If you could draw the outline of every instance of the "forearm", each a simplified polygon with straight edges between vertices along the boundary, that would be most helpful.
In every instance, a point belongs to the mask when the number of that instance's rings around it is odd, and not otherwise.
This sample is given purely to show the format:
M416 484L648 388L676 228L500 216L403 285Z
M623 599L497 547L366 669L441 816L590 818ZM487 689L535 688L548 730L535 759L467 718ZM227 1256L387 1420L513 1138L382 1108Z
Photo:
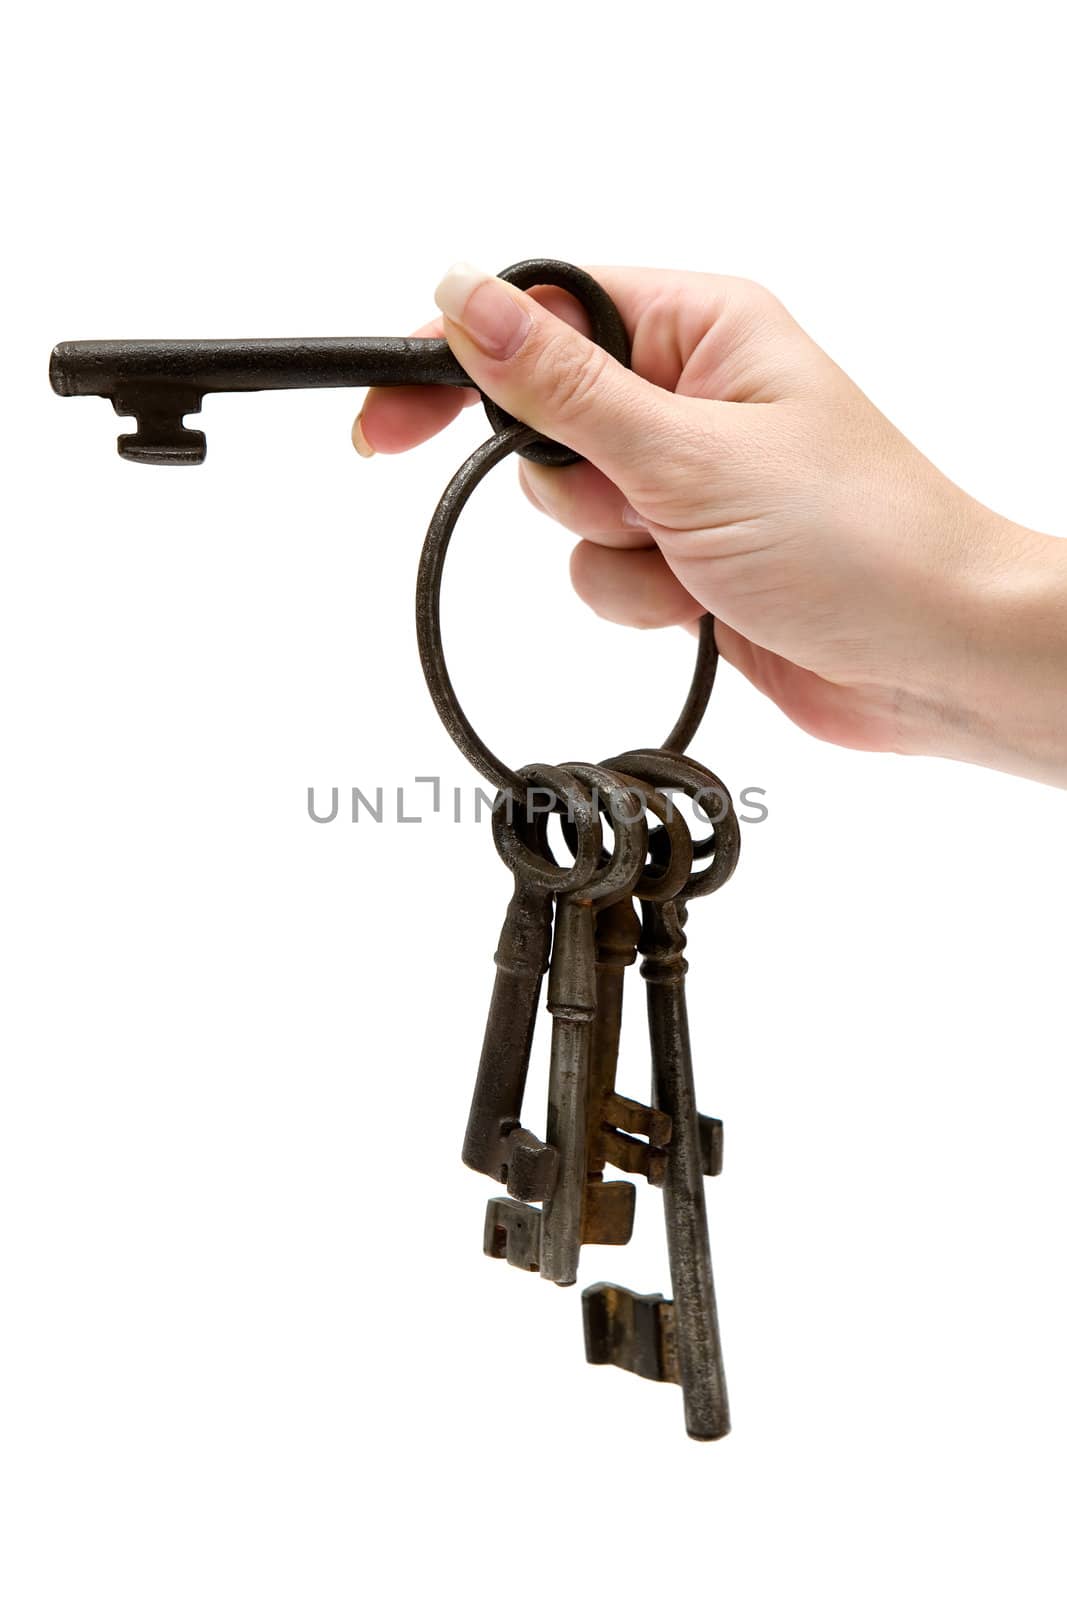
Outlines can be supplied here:
M955 663L942 692L934 696L927 729L928 751L1067 788L1067 540L1038 533L997 518L993 536L983 539L985 558L967 574L954 605L958 634Z

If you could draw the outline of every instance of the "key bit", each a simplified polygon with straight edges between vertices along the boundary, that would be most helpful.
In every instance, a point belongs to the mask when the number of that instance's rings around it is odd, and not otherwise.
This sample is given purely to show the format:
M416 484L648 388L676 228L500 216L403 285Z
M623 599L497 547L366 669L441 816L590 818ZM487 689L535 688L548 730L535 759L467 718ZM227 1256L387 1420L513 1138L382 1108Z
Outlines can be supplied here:
M599 1282L582 1292L583 1315L587 1361L592 1364L613 1365L653 1381L680 1383L680 1378L676 1349L674 1305L658 1294L638 1295L618 1285Z
M483 1246L485 1254L495 1259L502 1259L523 1270L540 1272L542 1212L535 1207L501 1195L487 1202ZM600 1182L590 1186L586 1194L581 1223L581 1244L626 1245L632 1237L636 1192L632 1184L623 1182Z
M540 1139L529 1130L520 1126L502 1129L499 1181L503 1182L514 1199L525 1202L542 1200L553 1190L558 1168L558 1155L553 1146Z
M613 1092L605 1096L601 1104L602 1121L597 1141L600 1154L607 1163L629 1173L643 1175L650 1184L658 1187L663 1182L667 1153L672 1127L670 1115L657 1108L649 1107Z
M671 1117L659 1108L646 1106L614 1091L604 1097L603 1106L604 1120L612 1128L647 1140L653 1146L666 1147L671 1137Z
M667 1153L666 1148L653 1146L641 1140L628 1136L609 1124L604 1124L599 1131L598 1139L599 1147L605 1161L623 1172L643 1176L650 1185L658 1188L663 1183L666 1169Z
M721 1175L723 1167L723 1122L719 1119L701 1115L698 1119L702 1169L705 1176L712 1177Z
M485 1254L495 1259L502 1259L521 1270L532 1272L540 1272L541 1240L541 1212L535 1207L502 1196L493 1198L487 1203L483 1246Z
M581 1223L581 1243L588 1244L623 1246L631 1241L635 1217L636 1190L633 1184L621 1181L604 1181L601 1174L587 1176Z

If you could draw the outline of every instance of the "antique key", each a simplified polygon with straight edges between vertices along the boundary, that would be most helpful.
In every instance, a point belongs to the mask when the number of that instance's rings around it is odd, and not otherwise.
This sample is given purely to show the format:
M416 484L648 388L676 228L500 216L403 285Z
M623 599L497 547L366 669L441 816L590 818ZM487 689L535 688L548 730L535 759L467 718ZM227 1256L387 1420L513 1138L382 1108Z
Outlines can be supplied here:
M586 1214L585 1242L626 1243L631 1233L635 1193L631 1184L603 1184L602 1174L605 1164L643 1176L654 1185L662 1184L672 1124L668 1113L620 1095L615 1086L621 1027L625 971L637 958L642 923L630 895L597 912L596 934L597 1012L594 1026L587 1142ZM652 787L629 774L618 775L628 791L640 797L645 807L657 817L668 838L669 855L667 861L650 864L632 891L639 898L671 899L688 880L694 856L688 826L669 801Z
M632 1234L636 1193L632 1183L603 1180L607 1163L629 1174L643 1174L650 1184L662 1184L672 1123L666 1112L620 1095L615 1086L620 1036L625 972L637 959L642 924L630 894L596 910L596 1014L594 1018L587 1097L586 1174L581 1242L614 1245L626 1245ZM689 878L694 852L687 824L667 798L631 775L614 775L659 821L668 838L669 857L649 864L632 890L632 894L671 899ZM568 840L573 849L577 834L567 828Z
M710 864L689 878L673 898L645 897L642 903L642 975L645 980L652 1057L654 1102L672 1118L664 1189L664 1206L673 1295L669 1310L659 1297L639 1297L614 1285L598 1284L584 1293L587 1351L591 1360L623 1365L646 1376L678 1379L683 1389L687 1431L698 1440L723 1437L730 1425L709 1246L703 1179L721 1170L721 1126L697 1112L684 985L686 969L684 925L688 900L714 892L730 877L736 865L740 840L736 816L726 790L714 775L686 757L663 751L634 751L611 762L660 788L680 790L702 805L713 826L714 856ZM716 797L716 814L707 812L707 795Z
M616 846L609 864L585 887L559 899L549 985L549 1006L553 1019L547 1128L547 1138L561 1156L556 1181L542 1208L541 1274L564 1286L575 1282L582 1236L587 1166L586 1116L592 1036L598 1001L595 949L595 918L602 909L631 895L646 865L648 833L643 804L609 772L589 765L568 764L568 771L603 795L610 805Z
M520 1114L543 975L550 959L553 896L577 892L589 881L598 865L602 836L597 808L573 776L555 767L531 768L525 774L534 785L554 791L574 819L575 859L569 868L561 868L525 846L517 829L509 824L505 796L500 796L493 815L493 836L499 853L514 875L515 889L507 910L495 957L497 969L462 1154L465 1164L507 1185L509 1194L521 1201L543 1200L556 1180L557 1151L521 1126Z
M560 777L559 793L577 780L596 787L613 802L614 846L610 856L587 883L558 895L549 984L549 1008L554 1015L546 1141L554 1159L543 1168L549 1175L545 1193L528 1197L545 1201L541 1213L529 1205L518 1205L515 1190L508 1186L513 1199L489 1201L483 1242L486 1253L564 1284L574 1283L581 1237L585 1158L585 1102L590 1034L596 1003L593 949L593 908L631 891L644 866L647 848L647 828L642 807L624 793L612 775L590 767L570 765ZM506 822L503 806L494 811L494 830L499 853L520 871L526 869L524 846L515 854L520 827L516 818ZM471 1120L485 1121L480 1098L485 1080L480 1069ZM531 781L552 769L522 768L519 777Z
M136 432L118 437L118 452L124 459L159 465L200 464L206 457L205 433L185 427L184 417L199 412L204 397L212 393L335 387L439 385L471 387L471 380L443 339L384 337L288 338L284 339L142 340L94 340L59 343L53 349L49 370L51 386L61 396L94 395L110 399L117 414L136 419ZM615 305L595 279L570 263L534 258L506 268L498 275L521 288L550 284L568 290L582 303L591 321L591 337L626 365L629 361L628 339ZM579 458L564 446L532 434L519 452L544 465L567 465ZM486 410L496 433L514 422L483 395Z
M587 1358L682 1385L687 1428L694 1438L719 1438L729 1427L702 1182L721 1166L721 1124L697 1114L684 990L686 903L724 883L737 859L738 829L728 795L708 840L696 845L660 790L677 788L697 798L718 780L682 755L699 726L714 684L717 656L712 618L703 618L692 680L681 713L660 748L642 748L605 764L508 766L478 735L460 705L447 669L441 634L440 593L444 563L458 517L484 474L513 452L552 467L575 463L575 452L507 416L483 394L493 434L459 467L440 499L423 542L416 592L416 629L421 662L434 705L453 741L498 792L493 818L494 841L515 882L495 954L496 973L463 1148L464 1162L506 1185L508 1194L488 1201L484 1251L563 1285L575 1282L582 1243L623 1245L630 1239L637 1191L630 1182L604 1180L607 1165L662 1185L673 1300L599 1283L582 1295ZM204 461L205 435L184 425L209 393L334 386L471 384L444 340L397 338L91 341L60 344L51 352L50 379L57 394L104 396L137 427L117 441L121 457L150 463L185 464ZM620 362L629 364L628 333L610 297L590 275L564 262L534 259L499 274L522 289L554 284L574 295L588 315L592 338ZM647 1106L618 1093L616 1075L624 978L641 953L652 1059L652 1092ZM546 970L553 1033L544 1137L524 1121L524 1097L537 1011ZM573 859L561 865L550 849L546 816L529 808L532 788L544 788L560 813ZM602 809L614 824L611 852L603 851Z

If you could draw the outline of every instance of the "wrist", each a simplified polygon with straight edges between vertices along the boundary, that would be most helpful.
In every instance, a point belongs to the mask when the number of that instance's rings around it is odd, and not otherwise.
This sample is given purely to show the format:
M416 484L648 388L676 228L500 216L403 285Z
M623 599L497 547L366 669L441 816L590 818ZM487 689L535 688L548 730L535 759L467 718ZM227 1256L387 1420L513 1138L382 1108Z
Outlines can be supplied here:
M1067 541L1026 529L977 508L980 513L980 537L969 543L966 570L960 574L951 607L955 635L951 667L929 731L928 751L1067 787Z

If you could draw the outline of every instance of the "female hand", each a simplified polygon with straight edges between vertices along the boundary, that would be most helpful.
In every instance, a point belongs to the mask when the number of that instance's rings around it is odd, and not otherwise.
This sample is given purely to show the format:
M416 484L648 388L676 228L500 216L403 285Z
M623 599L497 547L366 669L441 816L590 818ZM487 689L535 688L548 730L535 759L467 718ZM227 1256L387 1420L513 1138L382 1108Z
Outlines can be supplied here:
M633 344L630 372L586 339L584 315L570 295L549 288L527 294L465 264L451 270L436 291L444 319L420 331L444 336L475 383L512 414L586 458L563 470L520 462L521 482L532 503L581 537L570 563L576 591L602 616L638 627L691 624L706 610L714 613L720 652L798 724L819 737L854 748L949 756L1067 785L1067 542L1017 527L967 496L912 446L763 288L744 280L679 271L591 268L619 308ZM371 390L352 436L362 454L402 451L435 434L476 397L472 390Z

